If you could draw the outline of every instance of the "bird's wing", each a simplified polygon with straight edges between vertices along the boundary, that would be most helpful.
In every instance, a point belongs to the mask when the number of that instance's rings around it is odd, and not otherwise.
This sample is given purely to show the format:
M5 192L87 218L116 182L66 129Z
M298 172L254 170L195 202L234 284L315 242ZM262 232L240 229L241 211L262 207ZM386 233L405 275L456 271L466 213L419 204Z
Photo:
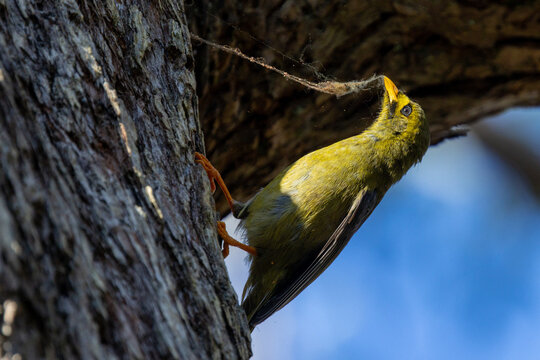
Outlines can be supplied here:
M275 312L279 310L294 298L321 274L332 262L342 250L348 242L352 236L360 227L369 216L382 198L376 190L363 190L357 197L353 203L349 211L338 227L320 250L312 255L291 274L282 279L274 290L266 296L250 319L250 326L254 326L262 322Z

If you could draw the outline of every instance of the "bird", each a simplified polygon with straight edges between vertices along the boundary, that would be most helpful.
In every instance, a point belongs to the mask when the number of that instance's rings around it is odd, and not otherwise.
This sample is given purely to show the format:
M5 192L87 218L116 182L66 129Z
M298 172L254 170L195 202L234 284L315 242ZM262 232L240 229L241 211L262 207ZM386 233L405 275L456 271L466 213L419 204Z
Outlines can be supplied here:
M361 133L307 154L284 169L267 185L245 203L233 200L220 174L202 154L195 153L196 162L202 165L211 183L211 190L215 191L214 179L223 191L234 216L241 220L240 225L248 244L240 242L228 235L224 222L218 222L218 233L224 241L223 256L228 256L230 246L237 246L248 252L249 275L243 291L241 304L246 314L251 332L259 324L286 305L318 277L334 260L379 203L389 188L403 177L408 170L422 159L430 144L429 125L424 112L419 104L413 101L386 76L381 76L384 91L382 104L376 118L370 126Z

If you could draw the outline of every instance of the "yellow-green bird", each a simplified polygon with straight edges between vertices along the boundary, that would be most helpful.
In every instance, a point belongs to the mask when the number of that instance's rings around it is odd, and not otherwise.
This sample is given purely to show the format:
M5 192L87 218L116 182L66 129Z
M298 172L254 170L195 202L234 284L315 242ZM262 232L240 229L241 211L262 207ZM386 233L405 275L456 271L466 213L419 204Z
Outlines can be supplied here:
M382 77L385 85L384 101L377 118L370 127L360 134L307 154L286 168L248 202L242 203L233 200L218 173L201 154L196 154L197 161L203 165L209 176L214 190L213 178L217 180L224 192L235 217L241 219L248 245L241 244L227 234L223 223L218 223L218 232L224 240L224 255L228 255L228 245L239 246L250 253L250 273L244 289L242 305L246 313L251 329L287 304L320 275L337 256L381 200L388 189L402 177L412 165L420 161L429 146L430 140L429 127L424 113L419 104L412 101L386 77Z

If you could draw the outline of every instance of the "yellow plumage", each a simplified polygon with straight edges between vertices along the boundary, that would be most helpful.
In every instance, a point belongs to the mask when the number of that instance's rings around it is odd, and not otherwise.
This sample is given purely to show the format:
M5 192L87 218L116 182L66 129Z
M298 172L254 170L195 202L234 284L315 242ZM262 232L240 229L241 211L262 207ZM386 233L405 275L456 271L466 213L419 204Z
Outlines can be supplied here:
M358 196L364 192L375 198L370 204L374 208L391 185L400 179L413 164L421 159L429 144L428 126L422 109L404 94L386 83L387 90L379 116L371 126L361 134L341 141L306 155L285 169L251 200L238 216L242 218L248 244L257 249L257 256L251 257L250 275L245 287L243 304L252 327L283 306L314 280L329 264L333 259L325 259L326 263L299 283L294 277L301 277L317 259L327 242L346 217ZM340 241L346 243L353 233L340 233ZM288 291L287 286L294 282L300 291ZM411 107L409 116L403 115L402 109L407 106ZM274 300L287 292L289 298ZM277 307L272 301L278 301Z
M210 179L213 189L215 179L224 192L234 216L241 219L248 245L240 243L228 235L223 223L218 223L218 231L224 242L224 257L228 254L228 245L240 247L251 254L250 273L244 291L242 303L252 328L287 304L327 268L378 204L390 186L399 180L415 162L420 161L427 149L430 141L428 124L422 108L397 89L390 79L382 77L386 91L380 112L371 126L360 134L307 154L285 169L264 188L245 204L233 200L218 172L202 154L196 153L196 161L203 165Z

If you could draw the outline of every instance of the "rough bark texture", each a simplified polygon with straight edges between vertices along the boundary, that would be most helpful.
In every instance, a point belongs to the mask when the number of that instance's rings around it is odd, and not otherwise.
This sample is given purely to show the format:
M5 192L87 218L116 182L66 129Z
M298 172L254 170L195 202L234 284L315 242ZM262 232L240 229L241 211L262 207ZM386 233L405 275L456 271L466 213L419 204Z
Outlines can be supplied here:
M376 73L388 75L397 85L422 104L431 123L433 143L454 134L448 131L455 125L470 123L513 106L540 104L540 1L398 1L252 0L243 1L225 0L194 2L188 8L192 31L209 40L237 47L249 55L265 58L268 63L294 74L313 80L324 80L321 74L343 81L363 79ZM377 96L367 97L348 96L338 99L332 96L313 92L237 57L217 51L195 42L200 112L210 158L222 173L234 196L243 201L265 184L282 168L307 152L362 131L370 122L377 109ZM220 211L227 208L220 198Z
M245 316L230 285L217 243L213 202L203 170L193 162L193 150L205 151L198 119L191 45L182 1L49 1L1 0L0 5L0 302L5 304L0 342L5 356L20 354L23 359L117 359L226 359L249 358L249 336Z

